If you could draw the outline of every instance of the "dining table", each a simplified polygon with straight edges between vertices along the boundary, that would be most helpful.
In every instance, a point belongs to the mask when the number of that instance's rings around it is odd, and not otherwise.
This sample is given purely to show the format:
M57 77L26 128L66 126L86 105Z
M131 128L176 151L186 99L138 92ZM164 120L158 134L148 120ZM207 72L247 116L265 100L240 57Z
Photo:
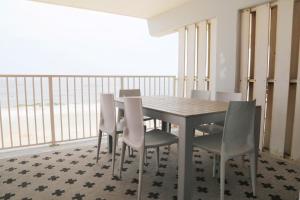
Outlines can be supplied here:
M213 101L169 96L144 96L142 97L143 115L154 118L169 123L177 125L178 129L177 135L179 139L178 142L178 183L177 200L190 200L192 197L192 190L193 166L192 157L193 159L193 140L195 128L200 125L217 122L224 121L229 104L228 102ZM258 157L260 128L261 106L256 106L255 125L255 136L256 158ZM124 109L124 98L115 98L115 106L120 109ZM111 142L109 142L109 143L111 147Z

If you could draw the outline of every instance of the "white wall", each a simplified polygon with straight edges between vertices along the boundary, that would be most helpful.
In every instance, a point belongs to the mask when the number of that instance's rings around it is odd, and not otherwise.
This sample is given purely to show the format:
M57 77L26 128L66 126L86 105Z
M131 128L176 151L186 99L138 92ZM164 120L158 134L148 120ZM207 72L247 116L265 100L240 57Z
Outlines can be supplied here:
M216 63L211 74L211 79L215 84L212 91L231 91L238 90L237 86L239 81L239 45L240 30L239 23L239 10L260 5L269 2L268 0L192 0L191 2L155 17L148 20L149 33L154 36L158 36L170 33L188 25L197 23L201 21L213 18L217 20L216 45ZM287 139L286 133L288 109L291 59L293 14L294 0L277 0L278 11L277 16L275 72L272 114L272 119L270 145L270 153L283 157L285 152L285 142ZM264 51L264 56L260 56L261 53L255 56L256 73L263 73L261 74L256 74L256 80L258 76L262 77L262 81L260 85L266 84L266 68L264 71L262 65L266 66L267 51ZM267 50L267 35L265 37L257 40L256 48L263 50ZM261 104L265 102L265 94L266 88L260 87L260 91ZM292 158L300 159L300 153L295 153L298 149L294 147L296 150L292 151ZM259 35L268 33L262 23L260 26L262 31ZM299 138L298 135L294 133L294 138ZM269 24L266 20L264 24ZM264 13L268 14L268 10ZM265 19L269 18L265 15ZM258 84L258 79L255 83Z
M270 0L193 0L184 5L167 12L149 19L148 24L150 34L154 36L159 36L173 32L184 26L202 21L208 19L217 18L216 59L216 73L211 75L213 80L216 80L215 90L224 91L232 91L236 90L236 78L238 74L237 65L238 61L237 57L238 53L237 49L238 43L239 19L239 10L245 8L264 3Z
M273 107L272 121L271 130L270 149L271 153L283 157L284 155L284 148L286 136L286 128L288 111L289 95L289 86L290 72L291 56L292 28L293 20L293 0L280 0L278 3L277 30L276 50L275 65L275 82L274 86Z

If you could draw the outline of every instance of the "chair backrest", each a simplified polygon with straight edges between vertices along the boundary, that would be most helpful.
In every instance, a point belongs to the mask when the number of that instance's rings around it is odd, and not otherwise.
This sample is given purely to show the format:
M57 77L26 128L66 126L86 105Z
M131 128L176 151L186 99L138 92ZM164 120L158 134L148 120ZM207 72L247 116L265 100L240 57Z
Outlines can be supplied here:
M100 97L100 128L103 132L107 132L112 133L114 130L115 132L116 124L116 113L114 99L114 95L112 94L101 94Z
M241 93L225 92L216 92L215 96L215 100L218 101L223 101L227 102L234 101L242 101L242 95Z
M226 114L222 142L222 153L229 153L236 154L243 153L243 151L252 149L255 147L254 138L254 126L255 120L256 102L254 101L246 102L248 101L233 101L229 103L229 107Z
M210 100L211 93L210 91L200 90L191 90L191 98L205 100Z
M141 94L140 89L122 89L120 90L119 91L119 97L128 97L141 96ZM124 116L124 111L122 109L118 109L118 118L117 118L119 122Z
M119 97L128 97L137 96L141 96L141 94L140 89L128 89L124 90L126 89L121 89L119 92Z
M128 141L137 148L143 147L144 143L144 127L143 118L142 103L142 99L137 97L127 97L129 98L124 98L125 122L125 126L123 134L124 139Z

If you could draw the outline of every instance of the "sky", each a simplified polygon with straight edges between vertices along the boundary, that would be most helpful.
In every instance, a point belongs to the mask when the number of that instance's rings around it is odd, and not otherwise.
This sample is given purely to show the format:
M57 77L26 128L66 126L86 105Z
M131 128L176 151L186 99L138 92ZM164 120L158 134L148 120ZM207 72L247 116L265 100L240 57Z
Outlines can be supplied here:
M161 37L153 37L149 34L146 20L136 18L80 9L73 8L23 0L0 0L0 74L67 74L86 75L90 74L107 75L177 75L178 34L176 33Z

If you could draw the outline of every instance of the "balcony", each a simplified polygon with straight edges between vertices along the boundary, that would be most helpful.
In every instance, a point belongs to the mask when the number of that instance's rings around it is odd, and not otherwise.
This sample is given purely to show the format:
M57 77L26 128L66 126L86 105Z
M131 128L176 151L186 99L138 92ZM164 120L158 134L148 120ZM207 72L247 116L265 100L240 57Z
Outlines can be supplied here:
M300 116L300 46L299 42L300 30L300 0L282 0L273 1L263 0L224 1L210 0L185 0L143 1L112 0L108 2L100 1L40 0L27 1L42 6L72 7L82 14L88 10L91 17L97 18L96 23L90 23L92 29L76 28L69 32L85 30L89 38L97 38L98 46L106 42L122 52L122 56L116 56L114 49L106 48L99 54L99 49L92 47L93 55L89 54L87 59L73 59L82 65L72 68L73 75L58 75L47 74L39 75L35 72L24 74L8 74L0 72L0 199L92 199L101 200L138 199L138 184L142 183L142 199L184 200L197 199L222 199L221 174L225 174L225 199L246 199L287 200L299 198L300 184L299 122ZM125 152L125 160L122 170L120 165L123 134L117 135L120 139L116 145L115 174L112 175L112 166L111 137L105 132L101 142L100 159L97 163L98 134L100 136L100 95L104 93L114 94L116 113L124 108L123 98L118 98L121 89L139 89L141 93L143 114L152 120L144 121L146 132L154 129L154 119L159 131L166 131L178 140L178 145L162 146L159 151L155 148L146 149L145 162L141 162L144 169L142 182L139 178L139 167L140 151ZM173 34L178 46L166 43L172 49L178 52L171 57L178 62L165 67L164 59L154 59L148 54L143 60L137 52L147 49L143 39L135 45L127 41L123 47L118 40L110 40L105 37L100 38L93 28L102 25L97 17L99 11L138 18L146 21L149 35L156 37ZM256 102L256 110L253 103L254 126L247 137L235 137L237 139L255 137L245 155L233 158L226 162L226 174L221 169L223 146L226 124L217 137L213 131L198 131L201 125L221 125L229 111L229 105L234 102L217 99L217 93L234 93L241 96L239 104ZM3 55L0 61L0 66L3 58L22 69L24 56L34 59L39 57L36 53L26 52L20 63L15 50L24 53L24 49L11 48L11 42L4 37ZM221 141L220 151L207 151L194 144L197 139L216 137ZM105 66L107 70L96 72L85 68L93 59L103 61L97 57L104 53L111 65L98 64L93 67ZM62 42L55 41L53 46L68 41L69 50L86 50L82 44L77 46L78 38L69 38L70 34L67 30ZM119 57L125 63L121 66L129 75L103 75L102 73L113 74L110 70L115 67ZM43 36L43 29L56 30L41 18L33 37ZM117 20L112 23L117 29L114 39L126 34L127 27ZM130 75L137 73L129 60L123 58L132 57L140 62L137 68L142 68L144 75ZM63 50L57 47L57 52L52 52L49 61L64 59ZM178 75L162 75L172 66L178 66ZM209 94L207 98L192 97L192 90ZM22 34L25 27L14 29L16 44L21 41L18 29ZM256 196L253 192L251 170L256 176ZM161 69L152 70L153 60L161 62ZM11 23L10 19L2 17L0 23ZM155 47L155 54L168 51ZM59 72L74 65L61 65ZM30 47L35 45L42 46L41 40L36 43L28 43ZM83 24L89 20L74 20L78 24ZM107 36L113 33L102 27ZM135 31L131 31L130 37L135 38ZM71 14L66 12L61 16L67 16ZM123 172L121 177L117 175L119 171ZM87 72L94 75L82 75Z
M99 93L112 93L118 96L119 89L140 88L143 96L172 96L176 95L176 77L172 76L96 76L8 75L1 75L1 105L0 114L1 136L1 156L4 158L0 160L1 178L1 198L8 199L28 198L63 199L136 199L136 187L138 179L137 169L138 157L136 153L125 158L124 175L121 182L118 177L111 177L111 157L106 147L107 141L103 139L99 163L95 164L96 154L96 138L98 131L98 123L100 115ZM294 197L300 182L298 175L298 164L275 158L266 153L262 153L259 158L258 179L258 192L259 198L275 198L289 199ZM144 175L144 183L143 197L150 199L175 199L177 190L177 153L176 146L171 146L170 150L166 148L162 149L160 161L159 172L155 172L155 158L153 149L148 149L146 167ZM212 154L205 151L195 149L193 153L193 198L217 199L219 187L217 180L211 176ZM227 182L226 198L247 199L252 197L247 168L249 158L231 160L228 165L230 169ZM148 129L153 129L153 122L149 121L145 123ZM120 146L118 144L117 157L117 167L119 158ZM172 130L176 132L175 125Z

